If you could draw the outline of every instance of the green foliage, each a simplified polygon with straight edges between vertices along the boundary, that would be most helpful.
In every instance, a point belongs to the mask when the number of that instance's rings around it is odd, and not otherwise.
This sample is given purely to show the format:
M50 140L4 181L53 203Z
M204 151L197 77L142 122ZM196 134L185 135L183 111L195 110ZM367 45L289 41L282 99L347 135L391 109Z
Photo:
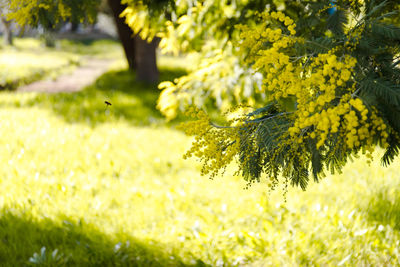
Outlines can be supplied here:
M101 0L87 0L83 1L79 0L62 0L58 1L48 0L12 0L7 2L10 13L7 18L14 20L21 25L30 25L36 27L40 25L47 29L51 29L56 27L60 21L66 20L68 19L74 22L83 22L86 20L90 22L94 22L96 18L99 4L100 5Z

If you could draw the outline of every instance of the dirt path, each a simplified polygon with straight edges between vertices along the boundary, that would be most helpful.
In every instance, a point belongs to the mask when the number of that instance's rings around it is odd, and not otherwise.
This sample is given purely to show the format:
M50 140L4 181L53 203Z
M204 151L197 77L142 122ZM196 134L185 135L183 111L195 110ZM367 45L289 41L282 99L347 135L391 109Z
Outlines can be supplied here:
M81 66L76 69L71 73L62 75L55 80L44 80L35 82L17 89L18 92L44 92L48 93L69 92L74 92L78 91L91 84L102 74L108 70L110 66L114 61L110 59L103 59L89 58L84 60Z

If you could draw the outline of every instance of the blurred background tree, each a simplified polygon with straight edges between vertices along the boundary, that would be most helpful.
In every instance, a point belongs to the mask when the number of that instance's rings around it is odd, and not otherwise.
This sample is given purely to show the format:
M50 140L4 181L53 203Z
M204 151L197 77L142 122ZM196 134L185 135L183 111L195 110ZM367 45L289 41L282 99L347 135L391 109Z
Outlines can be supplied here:
M107 13L111 13L114 19L117 28L118 34L122 44L128 64L129 68L130 69L134 70L136 62L135 61L135 43L134 34L130 27L125 23L124 19L119 16L126 7L127 6L123 4L118 0L108 0L103 2L103 10Z
M21 25L29 25L35 27L41 26L50 34L47 39L51 40L51 31L60 25L61 22L68 21L74 26L71 28L76 30L77 25L86 21L90 23L95 23L99 10L113 15L119 38L124 49L129 68L136 71L137 80L152 83L158 82L159 76L156 61L156 51L158 40L152 40L146 41L136 36L131 29L124 23L124 19L119 16L122 11L126 8L126 4L122 1L116 0L109 0L105 1L97 0L92 0L78 1L74 0L68 1L59 1L57 5L50 1L40 1L14 0L9 2L9 8L13 11L7 18L13 19Z
M3 35L4 33L3 39L4 45L12 45L13 43L12 27L11 26L12 22L8 19L7 18L8 12L7 1L5 0L1 0L0 3L0 17L2 26L3 26L4 31Z
M127 4L122 4L120 0L107 0L109 10L110 9L116 25L119 37L123 46L130 70L136 70L138 80L153 82L157 82L159 78L159 74L156 61L156 50L158 43L157 38L148 42L142 39L134 33L130 27L125 23L125 19L119 15L127 8Z

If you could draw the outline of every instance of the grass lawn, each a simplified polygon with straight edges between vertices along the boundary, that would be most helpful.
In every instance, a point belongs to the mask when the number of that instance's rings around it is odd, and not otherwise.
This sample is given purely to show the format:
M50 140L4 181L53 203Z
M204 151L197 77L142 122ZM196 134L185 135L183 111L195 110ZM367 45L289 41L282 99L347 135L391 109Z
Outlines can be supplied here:
M98 57L107 57L111 58L118 56L122 53L120 46L117 42L110 40L84 40L80 41L60 40L57 43L57 47L53 48L47 48L43 46L42 42L37 39L29 38L15 38L14 42L14 46L6 46L0 48L0 89L15 89L20 86L45 78L54 78L61 74L72 70L82 63L87 56ZM112 50L112 53L107 52Z
M131 73L121 70L114 70L101 76L95 84L78 93L45 95L46 94L4 92L0 94L0 123L2 131L0 142L0 261L2 266L279 266L307 265L340 266L370 265L399 265L400 217L400 178L398 161L388 168L381 168L378 159L368 166L362 158L348 164L342 175L327 176L320 184L312 184L306 192L290 188L285 202L281 192L268 193L267 185L260 183L244 191L246 183L239 177L232 176L234 165L224 176L210 180L199 175L200 165L194 160L183 160L182 155L190 147L191 139L174 129L174 123L166 124L154 106L159 92L155 87L135 82ZM182 70L161 68L163 80L182 74ZM105 100L113 105L106 109Z

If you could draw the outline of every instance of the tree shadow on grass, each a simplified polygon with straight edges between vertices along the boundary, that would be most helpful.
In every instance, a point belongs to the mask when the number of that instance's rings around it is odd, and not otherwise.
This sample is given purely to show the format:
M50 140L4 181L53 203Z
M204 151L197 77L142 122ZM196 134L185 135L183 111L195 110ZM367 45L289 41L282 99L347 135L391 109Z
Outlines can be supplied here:
M66 219L61 223L56 223L49 219L45 218L39 221L33 218L28 214L17 215L3 209L0 213L0 258L1 266L206 266L201 260L197 260L194 264L189 265L184 263L178 256L165 253L159 245L155 244L146 243L132 237L122 236L119 241L117 237L109 237L91 225L80 221L76 223L71 219Z
M157 101L160 91L157 87L157 84L148 84L135 81L135 74L127 69L123 71L111 71L104 74L100 77L91 85L79 92L71 93L47 94L38 94L27 102L26 105L50 109L68 122L73 123L81 122L94 126L108 122L123 121L136 126L146 126L154 124L165 124L165 119L156 108ZM172 80L185 74L185 71L181 69L161 69L161 81ZM111 103L111 106L106 106L105 101Z

